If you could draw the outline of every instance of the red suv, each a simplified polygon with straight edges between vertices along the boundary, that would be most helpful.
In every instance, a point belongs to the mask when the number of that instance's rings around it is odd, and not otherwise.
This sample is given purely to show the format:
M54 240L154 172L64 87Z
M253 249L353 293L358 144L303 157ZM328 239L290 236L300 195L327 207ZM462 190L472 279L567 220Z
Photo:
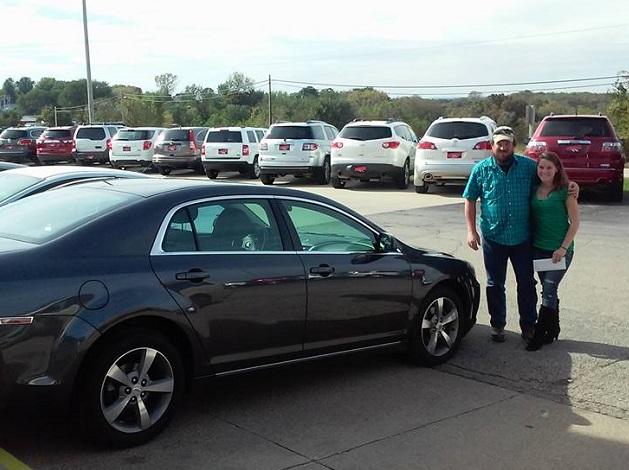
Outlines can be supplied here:
M64 126L62 127L51 127L46 129L39 137L37 141L37 159L43 164L64 161L74 163L74 155L72 151L73 147L73 139L75 127L71 126Z
M534 133L525 150L525 155L535 159L542 153L546 151L555 152L560 158L570 179L583 187L602 187L607 190L610 200L619 202L623 199L624 167L626 158L621 141L618 138L611 122L607 117L599 115L549 115L542 120Z

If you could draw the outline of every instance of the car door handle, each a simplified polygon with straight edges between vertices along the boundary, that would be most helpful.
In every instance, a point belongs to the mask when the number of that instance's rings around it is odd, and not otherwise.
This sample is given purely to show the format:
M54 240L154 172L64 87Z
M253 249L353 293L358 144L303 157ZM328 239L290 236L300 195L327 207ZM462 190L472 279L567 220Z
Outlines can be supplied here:
M313 274L317 274L323 276L327 276L335 272L334 268L328 265L321 265L319 266L310 268L310 273Z
M177 273L175 277L178 280L201 281L210 277L209 273L199 270L192 270L187 272Z

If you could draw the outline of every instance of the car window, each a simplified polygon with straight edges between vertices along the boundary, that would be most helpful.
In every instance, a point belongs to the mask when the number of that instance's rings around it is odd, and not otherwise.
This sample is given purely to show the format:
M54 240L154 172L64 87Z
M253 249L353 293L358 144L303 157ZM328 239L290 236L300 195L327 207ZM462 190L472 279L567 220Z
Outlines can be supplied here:
M390 138L392 134L390 127L386 126L348 126L341 130L338 137L361 141L366 141Z
M273 126L270 130L266 138L271 139L293 139L297 140L314 139L313 134L312 127L306 126L296 126L285 125L281 126Z
M197 129L194 134L195 136L195 140L198 142L203 142L205 138L208 131L208 129L204 128L202 129Z
M178 128L174 129L167 129L162 132L159 136L160 140L169 141L173 141L188 142L190 139L190 131L187 129L183 129Z
M29 134L31 138L36 138L40 136L44 130L45 129L34 129L29 131Z
M111 137L112 135L112 137L116 135L118 131L118 128L114 127L109 127L107 128L108 130Z
M326 140L326 137L322 126L313 126L312 128L313 138L317 140Z
M41 135L42 138L53 139L63 139L72 138L72 134L73 130L71 129L49 129L44 131Z
M262 139L264 136L265 132L261 130L256 130L255 132L258 138L258 141L262 140Z
M42 179L34 176L18 174L14 174L2 172L0 175L0 202L40 182Z
M323 206L302 202L284 202L287 213L297 233L302 251L367 252L374 251L375 241L374 233L362 224L347 216L336 211Z
M200 204L180 209L173 215L166 231L162 245L162 249L167 252L214 251L281 251L283 247L279 230L269 204L267 200L244 200L242 201L225 201Z
M155 132L154 130L144 130L122 129L114 136L114 140L121 141L128 141L149 140L152 138Z
M251 143L253 143L257 141L256 136L254 131L248 130L246 132L248 140Z
M242 143L242 134L240 130L236 131L223 129L221 130L212 130L208 131L206 138L206 142L211 143Z
M324 126L324 130L326 134L328 140L333 140L336 138L337 134L337 133L334 128L333 128L329 126Z
M98 127L85 127L77 129L75 139L99 140L104 140L106 137L104 128Z
M11 139L18 139L27 137L27 133L25 130L17 129L6 129L0 134L0 138Z
M563 118L561 119L550 119L546 121L540 133L540 136L560 136L583 137L611 137L610 131L606 120L598 118Z
M426 135L430 137L446 139L451 139L455 138L460 139L469 139L485 137L489 136L487 128L484 124L475 122L463 121L455 121L453 122L439 122L435 123L427 130Z

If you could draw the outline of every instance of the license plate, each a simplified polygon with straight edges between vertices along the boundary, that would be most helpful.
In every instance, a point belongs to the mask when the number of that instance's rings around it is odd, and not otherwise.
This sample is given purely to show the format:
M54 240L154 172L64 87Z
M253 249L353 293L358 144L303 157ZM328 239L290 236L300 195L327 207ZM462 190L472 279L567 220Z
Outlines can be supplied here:
M168 151L172 151L176 150L176 146L174 145L168 145L167 148Z
M123 146L123 151L131 151L131 147L129 146Z
M290 144L279 144L279 150L282 151L286 151L290 150Z
M221 155L227 155L228 153L228 149L218 149L218 154Z
M7 149L11 150L15 148L13 145L7 145L6 148Z
M86 159L91 160L92 160L96 157L93 155L88 155L87 154Z
M462 158L462 152L447 152L447 158L453 158L457 159Z

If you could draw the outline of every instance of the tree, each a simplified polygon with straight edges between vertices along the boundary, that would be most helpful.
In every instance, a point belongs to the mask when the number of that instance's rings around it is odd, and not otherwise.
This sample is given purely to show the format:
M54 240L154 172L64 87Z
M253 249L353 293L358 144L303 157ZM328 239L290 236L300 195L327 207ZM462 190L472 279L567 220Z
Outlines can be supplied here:
M154 77L156 85L160 94L163 95L173 96L179 80L177 76L170 73L166 73Z
M8 97L8 103L15 104L17 97L16 85L13 79L9 78L5 80L5 81L1 90L2 94Z
M611 92L612 98L607 113L614 124L615 129L619 137L624 140L626 150L629 143L629 71L620 71L614 86L614 90Z
M16 84L18 92L18 94L25 94L31 91L34 87L34 81L28 77L23 77L18 80Z

